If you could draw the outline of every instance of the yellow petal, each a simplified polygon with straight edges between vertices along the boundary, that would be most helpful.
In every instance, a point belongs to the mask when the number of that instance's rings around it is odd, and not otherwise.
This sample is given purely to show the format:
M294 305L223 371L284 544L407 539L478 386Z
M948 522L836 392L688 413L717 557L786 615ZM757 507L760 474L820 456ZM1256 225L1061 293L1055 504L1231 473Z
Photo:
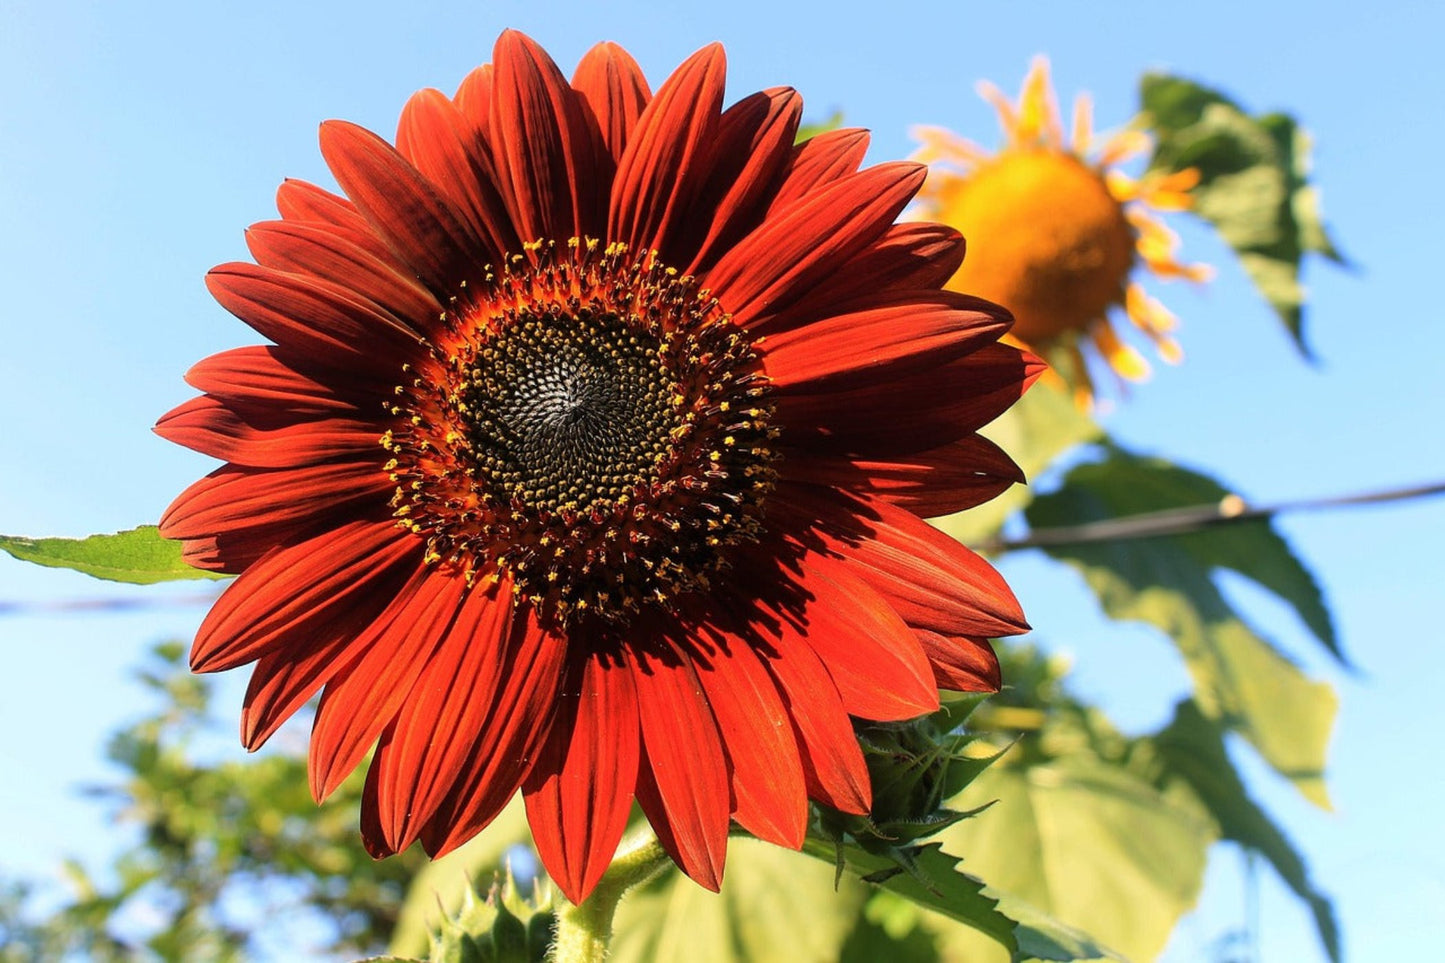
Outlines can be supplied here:
M1148 134L1140 130L1126 129L1113 134L1106 142L1098 160L1098 165L1107 167L1129 159L1149 149L1152 141Z
M1092 98L1086 93L1080 93L1075 98L1072 131L1072 150L1081 157L1089 150L1093 138L1092 125Z
M1091 329L1090 333L1095 346L1109 365L1120 377L1136 382L1147 379L1150 373L1150 367L1142 355L1135 349L1120 340L1107 319L1100 319Z

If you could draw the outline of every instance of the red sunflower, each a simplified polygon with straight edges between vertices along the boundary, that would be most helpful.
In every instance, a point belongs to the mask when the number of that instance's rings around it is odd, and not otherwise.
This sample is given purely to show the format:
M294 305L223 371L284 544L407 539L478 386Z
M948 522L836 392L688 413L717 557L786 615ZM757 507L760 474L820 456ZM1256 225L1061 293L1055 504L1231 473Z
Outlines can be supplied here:
M936 708L937 689L994 690L999 672L987 639L1026 628L1010 589L986 563L921 520L978 504L1021 478L1009 458L975 432L1015 401L1042 368L1032 356L997 342L1011 318L996 305L942 289L963 260L964 240L947 226L894 221L924 180L924 167L901 162L860 169L867 133L836 130L795 146L801 99L788 87L752 94L723 111L724 53L716 44L694 54L653 94L630 55L611 43L590 50L570 83L534 41L509 31L453 98L425 89L406 104L395 145L344 121L321 126L321 151L346 197L290 180L277 193L281 220L255 224L246 235L256 262L220 265L207 278L215 298L273 344L228 350L194 366L187 380L203 393L162 418L159 434L227 463L182 493L161 521L194 566L239 575L202 623L190 659L198 672L256 663L241 720L243 744L254 749L320 690L309 752L312 789L321 800L376 746L364 793L362 834L374 855L395 853L417 840L439 856L481 831L520 787L542 861L569 899L582 901L608 866L636 797L669 854L701 885L719 887L730 821L785 847L802 845L809 796L846 812L867 812L871 786L849 719L901 720Z

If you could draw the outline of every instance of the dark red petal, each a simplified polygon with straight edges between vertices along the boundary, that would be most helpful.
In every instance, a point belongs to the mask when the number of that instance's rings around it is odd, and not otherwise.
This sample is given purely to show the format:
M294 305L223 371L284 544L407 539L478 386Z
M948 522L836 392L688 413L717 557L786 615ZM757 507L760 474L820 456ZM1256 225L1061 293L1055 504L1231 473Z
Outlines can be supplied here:
M359 242L359 238L369 238L374 242L378 241L367 220L349 200L302 180L287 178L277 190L276 201L278 211L287 221L316 222L327 225L340 235Z
M417 281L394 255L379 257L364 247L319 225L282 220L255 224L247 232L248 247L259 264L282 271L307 275L331 282L380 306L418 330L424 330L443 308L435 296Z
M359 126L342 121L326 121L320 129L321 152L336 179L375 230L428 287L443 301L452 296L462 281L478 276L485 247L440 192L384 140Z
M219 671L241 665L307 638L355 610L378 612L389 601L386 591L395 582L397 572L419 563L418 540L385 521L355 521L297 544L275 550L249 568L223 593L201 624L191 651L191 668L197 672Z
M335 388L314 379L286 363L277 346L256 345L227 350L205 358L186 372L185 380L194 387L234 406L274 407L291 412L342 416L355 413L359 410L353 400L340 394Z
M814 191L859 170L869 146L869 132L862 129L839 129L818 134L794 148L783 179L767 211L769 218L798 202Z
M460 778L482 730L499 686L505 684L504 642L512 626L511 593L495 583L475 586L467 592L438 650L425 668L396 717L393 727L384 733L373 767L378 776L378 817L388 849L397 853L411 844Z
M931 368L997 340L1009 327L1012 319L1000 309L983 311L975 300L946 291L918 291L889 296L884 302L767 336L760 345L765 370L779 394L809 394L863 387Z
M657 790L655 802L639 794L639 801L654 827L664 825L673 845L669 852L685 873L705 888L718 892L722 877L732 803L727 762L715 719L688 657L675 649L640 652L633 646L634 661L632 665L645 757L642 767Z
M296 645L261 657L254 666L242 707L240 723L242 744L249 750L257 749L298 709L308 701L345 663L346 650L365 631L375 614L364 610L339 613L338 619Z
M875 300L882 294L899 291L938 290L951 278L963 261L965 246L964 236L950 226L928 223L901 223L892 225L874 242L840 265L834 274L804 295L797 303L769 322L769 328L786 329L852 309L858 302ZM977 298L968 298L968 309L1007 315L1006 309Z
M867 814L871 802L871 784L867 767L836 685L812 647L807 645L792 645L758 652L776 682L792 721L803 764L808 795L844 812ZM755 617L760 621L772 619L785 624L776 613L765 615L760 611Z
M990 637L1021 634L1029 629L1018 602L1004 580L984 559L914 515L873 496L840 493L783 482L770 505L770 514L778 517L803 544L819 539L832 551L848 560L856 574L882 594L910 626L951 635Z
M888 460L847 459L822 456L785 458L780 467L783 478L846 490L871 492L923 518L940 517L970 508L992 499L1016 483L1025 482L1022 470L996 444L976 433L937 448Z
M614 162L621 157L643 110L652 97L650 88L639 66L626 50L613 42L601 42L590 49L578 63L571 85L588 104L599 123L601 137Z
M845 710L852 716L879 721L895 721L912 718L938 709L938 698L929 664L907 623L891 605L891 601L850 570L848 562L812 552L802 557L800 587L813 597L792 614L797 621L785 620L779 645L807 644L814 650L836 684Z
M701 215L692 205L699 170L711 149L720 114L725 76L725 58L721 44L711 44L692 55L666 80L640 116L618 164L609 211L609 239L621 241L638 254L656 249L668 260L668 242L675 232L685 231L688 221Z
M459 769L458 779L420 833L423 844L430 856L439 857L456 848L480 831L506 806L532 768L551 725L562 680L567 648L567 640L544 629L537 621L535 610L528 605L515 615L502 661L504 677L466 762Z
M778 396L777 421L785 427L784 444L809 451L867 459L892 459L948 444L970 435L1006 411L1047 368L1037 357L1006 345L993 344L931 369L862 388L825 394Z
M805 779L792 723L774 682L746 640L724 632L715 654L694 656L694 666L715 717L730 764L735 808L733 818L745 829L760 838L795 850L801 847L806 832L808 813Z
M579 904L589 895L610 863L627 824L637 779L640 756L640 732L636 694L630 668L619 660L590 653L575 672L578 697L566 705L523 788L535 844L547 872L572 903Z
M193 483L175 499L159 522L160 532L165 538L184 539L202 538L263 526L292 526L346 507L354 512L368 500L382 507L395 486L376 463L321 464L267 472L226 466Z
M606 194L606 183L598 184L596 157L606 151L578 96L547 53L529 37L512 29L501 34L492 53L495 70L492 87L490 133L499 184L521 241L548 239L561 241L572 237L599 236L605 223L602 207Z
M792 155L793 145L802 111L802 98L792 88L773 88L743 99L722 114L711 153L714 165L700 187L695 208L702 216L697 227L697 252L684 274L699 274L719 259L737 241L760 222Z
M361 761L386 725L391 723L407 700L413 697L413 689L426 666L439 659L442 644L458 612L466 586L463 576L431 567L417 573L413 580L351 645L346 665L327 683L315 716L310 744L309 773L311 791L318 802L327 798ZM455 674L455 663L444 667Z
M486 250L477 252L479 259L496 263L509 252L521 252L521 244L497 185L498 179L492 159L480 137L458 107L446 96L434 89L425 89L414 95L405 106L398 127L396 147L454 206L467 221L474 234L486 243Z
M494 69L491 63L474 68L462 82L453 100L462 113L473 132L485 142L490 143L489 129Z
M381 307L329 282L239 262L219 266L207 274L206 283L213 296L232 313L263 335L288 349L315 357L331 366L357 369L379 375L399 371L400 360L418 353L419 335Z
M922 184L927 169L918 164L899 162L876 166L835 182L767 221L735 245L708 274L704 282L740 325L751 326L784 309L834 273L840 265L876 239L890 225Z
M982 692L996 692L1001 686L1001 674L998 659L988 639L959 636L950 637L924 629L918 629L916 635L932 666L937 685L941 688L959 691Z
M163 438L204 454L239 465L264 468L292 468L345 458L355 459L379 451L379 434L374 423L354 419L297 417L280 410L258 425L248 420L217 399L202 394L165 414L153 429Z

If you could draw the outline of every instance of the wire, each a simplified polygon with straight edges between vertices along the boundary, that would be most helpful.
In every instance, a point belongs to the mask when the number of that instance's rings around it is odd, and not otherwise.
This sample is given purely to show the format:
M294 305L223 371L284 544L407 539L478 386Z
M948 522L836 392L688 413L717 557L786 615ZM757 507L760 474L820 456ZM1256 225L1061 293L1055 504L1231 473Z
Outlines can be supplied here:
M1263 506L1251 506L1241 497L1232 493L1216 503L1134 515L1071 526L1036 530L1021 538L991 540L981 548L990 553L1185 534L1224 525L1268 519L1285 512L1310 511L1401 501L1445 494L1445 481L1341 496L1286 501ZM183 595L89 598L36 602L0 600L0 616L66 615L88 613L104 614L212 604L217 596L216 591Z

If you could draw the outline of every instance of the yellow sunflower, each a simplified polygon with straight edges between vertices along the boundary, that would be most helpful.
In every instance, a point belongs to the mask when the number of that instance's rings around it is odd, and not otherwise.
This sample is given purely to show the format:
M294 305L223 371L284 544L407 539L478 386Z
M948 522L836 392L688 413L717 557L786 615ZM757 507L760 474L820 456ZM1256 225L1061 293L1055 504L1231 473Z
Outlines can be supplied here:
M1140 352L1120 338L1109 318L1109 308L1120 306L1165 362L1177 363L1183 355L1173 335L1178 319L1133 279L1140 265L1158 278L1204 281L1213 274L1209 267L1178 260L1179 239L1155 212L1188 210L1198 171L1128 177L1117 166L1151 148L1149 135L1131 128L1098 139L1092 129L1092 102L1085 93L1076 97L1071 134L1066 142L1045 56L1034 60L1015 105L993 83L980 82L979 93L997 109L1007 141L993 154L943 128L921 127L913 133L924 144L917 157L934 168L919 195L922 217L955 226L968 240L968 257L947 286L1005 304L1017 318L1012 334L1062 367L1081 405L1089 404L1094 391L1080 346L1086 339L1117 375L1136 382L1148 376L1150 366Z

